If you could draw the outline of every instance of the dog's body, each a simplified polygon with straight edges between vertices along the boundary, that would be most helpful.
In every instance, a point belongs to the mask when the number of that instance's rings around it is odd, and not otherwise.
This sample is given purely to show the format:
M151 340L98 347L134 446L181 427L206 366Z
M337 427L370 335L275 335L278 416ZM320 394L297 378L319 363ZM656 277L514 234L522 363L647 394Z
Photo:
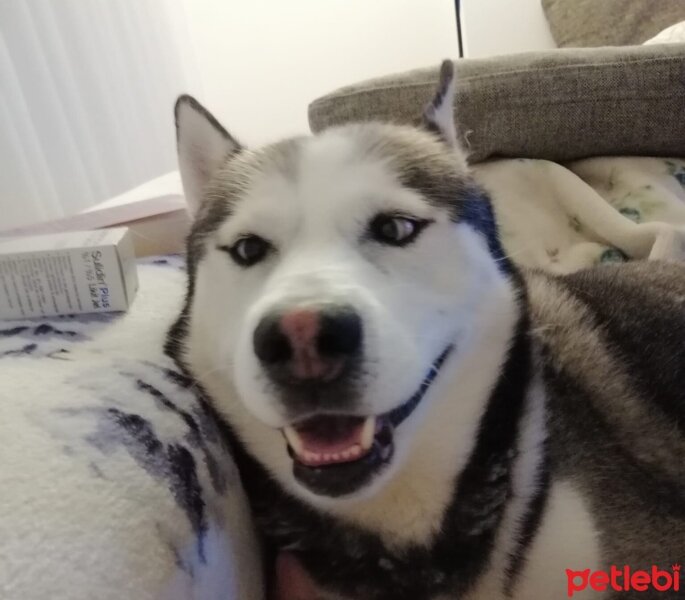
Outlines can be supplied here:
M182 99L177 106L181 169L186 193L197 214L189 245L189 289L185 309L170 334L168 349L183 369L197 379L232 432L244 482L263 533L274 548L294 554L328 598L402 600L495 599L550 600L567 596L568 570L657 567L668 572L685 555L685 269L676 265L649 263L607 267L560 278L517 272L501 250L488 199L472 182L451 121L451 69L443 67L441 87L425 115L431 134L410 128L376 124L352 125L252 152L242 148L194 100ZM585 592L577 597L606 597L610 592ZM674 589L654 597L678 597Z

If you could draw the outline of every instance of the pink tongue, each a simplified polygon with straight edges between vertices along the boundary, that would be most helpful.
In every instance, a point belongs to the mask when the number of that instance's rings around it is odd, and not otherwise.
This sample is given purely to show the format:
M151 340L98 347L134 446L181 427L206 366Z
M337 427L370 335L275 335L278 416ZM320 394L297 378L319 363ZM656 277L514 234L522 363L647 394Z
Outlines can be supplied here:
M305 451L318 454L330 454L339 453L361 444L361 436L364 422L364 418L354 417L315 417L295 427Z

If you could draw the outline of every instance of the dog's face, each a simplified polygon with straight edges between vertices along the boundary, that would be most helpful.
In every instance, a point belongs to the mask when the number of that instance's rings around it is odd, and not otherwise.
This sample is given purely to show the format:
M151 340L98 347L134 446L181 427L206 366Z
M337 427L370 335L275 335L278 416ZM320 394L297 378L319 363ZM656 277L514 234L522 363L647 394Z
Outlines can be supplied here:
M352 125L330 130L313 137L289 140L255 151L244 149L192 99L182 98L177 106L180 164L186 194L196 216L189 243L191 285L182 360L210 392L219 412L225 416L251 454L288 488L308 498L349 498L374 491L398 469L410 449L414 430L421 424L422 404L430 401L430 386L445 364L457 356L471 316L501 278L485 237L465 210L473 200L464 155L456 144L452 121L451 69L444 68L440 92L428 110L428 124L441 135L412 128L377 124Z

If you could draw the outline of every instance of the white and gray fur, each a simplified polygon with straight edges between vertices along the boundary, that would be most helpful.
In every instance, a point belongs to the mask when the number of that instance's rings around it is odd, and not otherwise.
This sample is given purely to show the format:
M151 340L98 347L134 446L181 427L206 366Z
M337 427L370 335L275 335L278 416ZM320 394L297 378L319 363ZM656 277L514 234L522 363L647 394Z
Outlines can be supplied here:
M254 150L243 149L193 98L181 97L176 108L181 174L195 220L188 242L189 287L185 307L169 336L167 350L187 374L197 379L227 426L256 517L271 549L292 551L330 598L377 600L497 599L548 600L566 597L566 569L607 568L610 564L670 568L685 552L685 269L679 265L654 262L602 267L563 277L519 272L502 252L488 198L472 181L451 115L454 90L451 63L444 63L437 98L426 108L424 129L375 123L353 124ZM369 362L359 383L359 410L383 412L408 399L445 343L455 348L417 410L396 429L394 463L365 490L345 498L320 497L297 485L280 431L286 419L271 389L263 383L246 341L261 311L295 297L344 296L359 308L373 336L368 341ZM360 233L374 212L396 208L425 215L434 222L411 247L386 250L367 245ZM221 249L240 233L255 228L279 242L266 264L247 270L235 266Z

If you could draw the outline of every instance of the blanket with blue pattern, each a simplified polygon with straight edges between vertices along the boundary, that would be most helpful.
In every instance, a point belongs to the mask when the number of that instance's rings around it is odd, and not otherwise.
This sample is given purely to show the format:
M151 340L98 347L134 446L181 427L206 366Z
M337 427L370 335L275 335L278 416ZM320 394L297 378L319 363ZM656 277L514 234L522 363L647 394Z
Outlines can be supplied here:
M178 599L218 600L257 599L262 596L258 550L238 475L213 414L193 390L193 386L162 352L164 334L179 308L184 288L183 260L173 257L147 261L139 266L140 290L130 313L82 315L0 323L0 597L5 600Z

